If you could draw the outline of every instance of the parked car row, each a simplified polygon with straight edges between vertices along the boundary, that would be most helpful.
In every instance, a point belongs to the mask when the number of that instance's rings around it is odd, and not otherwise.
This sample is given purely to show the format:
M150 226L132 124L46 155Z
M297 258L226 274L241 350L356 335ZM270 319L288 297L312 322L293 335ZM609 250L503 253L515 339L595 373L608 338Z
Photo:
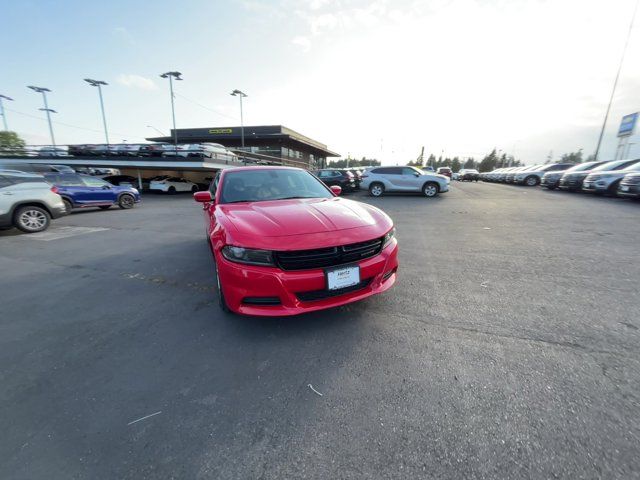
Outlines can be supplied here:
M480 174L480 178L484 181L490 182L511 183L532 186L540 185L545 188L552 190L559 188L563 190L615 195L623 197L640 198L640 159L627 159L612 161L596 161L577 164L567 163L560 163L520 167L502 168Z
M123 209L129 209L142 200L138 190L130 186L115 186L95 176L65 172L52 172L38 173L7 169L0 169L0 229L17 228L27 233L41 232L48 228L52 220L68 214L73 210L92 207L104 210L116 205Z
M217 143L178 144L178 145L164 143L132 144L83 144L64 146L23 147L16 149L0 149L0 156L53 157L114 156L172 157L197 158L204 158L213 159L227 163L238 161L238 156L222 145Z

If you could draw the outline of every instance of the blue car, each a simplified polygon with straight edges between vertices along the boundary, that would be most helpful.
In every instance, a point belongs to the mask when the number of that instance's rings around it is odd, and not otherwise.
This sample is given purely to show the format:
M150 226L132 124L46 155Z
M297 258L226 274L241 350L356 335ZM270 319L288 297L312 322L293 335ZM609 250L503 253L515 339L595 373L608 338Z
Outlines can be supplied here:
M138 190L129 186L115 186L95 176L55 172L44 174L45 179L50 183L56 186L68 212L78 208L98 207L105 210L117 204L121 209L129 209L142 200Z

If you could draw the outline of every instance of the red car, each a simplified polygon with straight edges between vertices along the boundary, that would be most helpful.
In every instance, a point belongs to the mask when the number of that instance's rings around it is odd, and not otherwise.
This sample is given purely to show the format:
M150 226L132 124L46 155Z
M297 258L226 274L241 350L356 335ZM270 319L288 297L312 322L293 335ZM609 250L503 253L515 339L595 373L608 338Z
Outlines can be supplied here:
M447 176L450 178L452 178L452 172L451 168L447 167L439 167L436 172L438 174Z
M347 304L386 291L395 283L398 264L397 255L398 249L393 222L384 212L370 205L338 197L341 191L339 186L328 187L307 171L288 167L241 167L221 170L208 190L194 193L195 200L203 203L207 237L214 255L220 307L224 310L248 315L269 316L294 315Z

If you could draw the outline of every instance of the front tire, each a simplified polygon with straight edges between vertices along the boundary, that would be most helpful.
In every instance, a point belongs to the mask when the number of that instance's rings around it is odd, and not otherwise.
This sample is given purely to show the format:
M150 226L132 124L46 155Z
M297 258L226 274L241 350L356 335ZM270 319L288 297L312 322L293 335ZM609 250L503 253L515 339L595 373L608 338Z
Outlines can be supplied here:
M72 212L73 208L73 204L69 200L65 199L63 199L63 201L65 208L66 213L69 214Z
M192 193L198 192L199 190L198 186L194 185L191 189Z
M23 232L30 233L34 233L44 231L49 227L51 218L49 213L44 208L33 206L26 206L18 209L14 217L14 225Z
M381 197L384 193L385 189L383 184L379 183L374 183L370 185L369 190L370 195L374 197Z
M122 194L118 200L118 204L119 208L124 209L130 209L134 207L135 201L134 197L132 195L126 194Z
M424 196L431 198L431 197L435 197L438 193L439 189L438 190L438 185L432 182L426 182L422 188L422 192Z
M175 187L171 186L170 186L167 191L169 195L173 195L176 194L176 190Z
M524 184L529 187L532 187L538 185L539 181L539 179L535 176L530 176L525 179Z

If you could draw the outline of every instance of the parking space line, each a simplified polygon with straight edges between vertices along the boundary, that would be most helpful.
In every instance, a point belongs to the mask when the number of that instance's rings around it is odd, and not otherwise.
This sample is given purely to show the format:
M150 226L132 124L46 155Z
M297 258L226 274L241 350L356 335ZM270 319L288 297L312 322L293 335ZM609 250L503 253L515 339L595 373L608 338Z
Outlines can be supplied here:
M55 227L47 231L31 234L24 237L26 238L43 241L49 241L72 237L79 235L110 230L109 228L101 227L83 227L66 226L62 227Z

